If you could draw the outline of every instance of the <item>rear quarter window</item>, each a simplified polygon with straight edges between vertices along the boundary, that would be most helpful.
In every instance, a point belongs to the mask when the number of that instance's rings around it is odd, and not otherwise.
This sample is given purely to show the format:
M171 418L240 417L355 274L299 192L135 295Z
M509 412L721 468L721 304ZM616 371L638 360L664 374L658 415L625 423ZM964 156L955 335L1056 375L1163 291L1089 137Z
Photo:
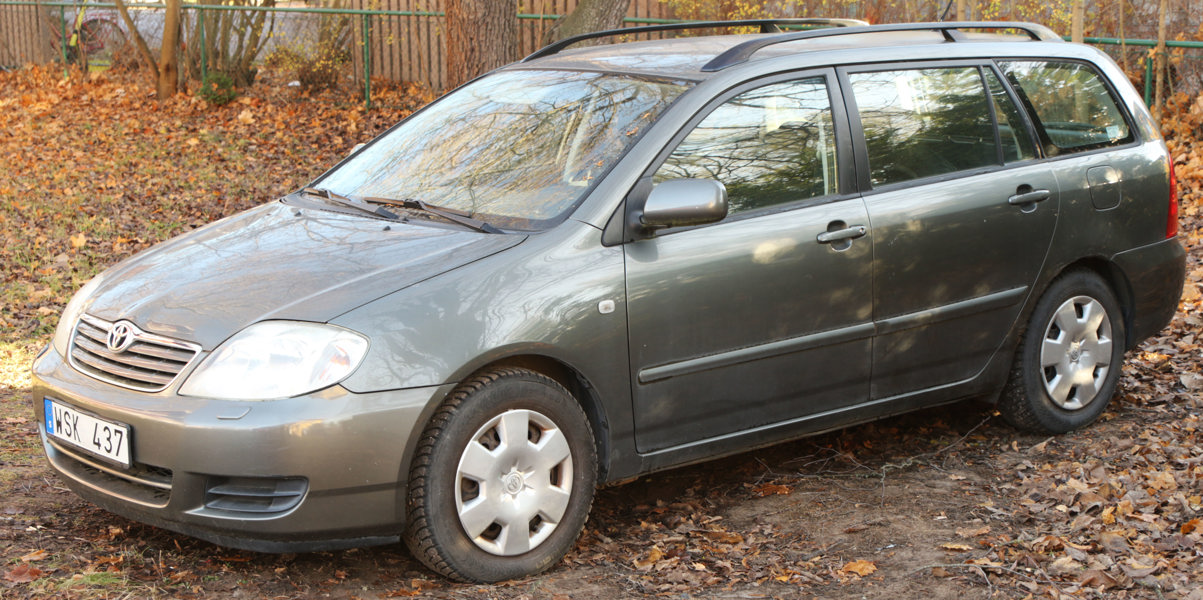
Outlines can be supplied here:
M1124 144L1134 140L1132 129L1102 76L1087 64L1067 61L1001 61L999 65L1033 117L1046 155L1053 156Z

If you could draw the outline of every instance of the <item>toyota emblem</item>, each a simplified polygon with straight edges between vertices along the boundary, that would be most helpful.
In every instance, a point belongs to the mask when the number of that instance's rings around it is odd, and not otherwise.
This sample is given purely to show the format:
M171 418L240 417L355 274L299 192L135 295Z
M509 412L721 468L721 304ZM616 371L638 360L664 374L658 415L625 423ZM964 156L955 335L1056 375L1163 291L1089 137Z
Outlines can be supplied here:
M114 324L108 334L106 341L106 345L109 350L115 353L123 353L133 342L137 333L136 327L131 323L127 321L121 321Z

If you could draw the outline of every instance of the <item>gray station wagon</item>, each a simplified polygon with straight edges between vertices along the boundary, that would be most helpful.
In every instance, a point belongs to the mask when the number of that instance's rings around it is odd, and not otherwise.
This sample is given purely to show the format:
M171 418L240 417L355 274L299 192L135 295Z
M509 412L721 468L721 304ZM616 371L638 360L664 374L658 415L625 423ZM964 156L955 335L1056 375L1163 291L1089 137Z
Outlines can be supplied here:
M536 573L553 565L575 544L599 484L964 398L992 399L1008 422L1027 430L1062 432L1094 422L1114 394L1125 351L1161 329L1174 313L1184 277L1172 168L1157 126L1117 65L1092 47L1064 43L1043 26L1019 23L935 23L871 26L845 21L784 23L833 27L790 31L758 20L761 33L691 37L569 48L582 40L634 32L607 32L570 39L469 83L414 114L296 193L170 240L95 277L67 305L52 344L35 360L32 398L47 458L69 487L111 512L227 546L269 552L342 548L406 540L414 555L435 571L459 580L489 582ZM688 30L702 25L684 24L643 31Z

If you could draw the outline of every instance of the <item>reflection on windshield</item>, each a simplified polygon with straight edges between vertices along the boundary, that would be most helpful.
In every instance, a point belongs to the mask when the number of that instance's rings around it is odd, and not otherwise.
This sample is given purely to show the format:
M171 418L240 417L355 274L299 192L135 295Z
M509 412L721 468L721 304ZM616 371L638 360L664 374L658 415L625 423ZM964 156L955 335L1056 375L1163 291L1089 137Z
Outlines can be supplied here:
M321 181L320 185L343 195L401 199L412 198L472 214L499 224L522 228L537 227L569 210L651 122L684 90L683 84L608 74L546 71L510 71L489 76L445 98L416 115Z

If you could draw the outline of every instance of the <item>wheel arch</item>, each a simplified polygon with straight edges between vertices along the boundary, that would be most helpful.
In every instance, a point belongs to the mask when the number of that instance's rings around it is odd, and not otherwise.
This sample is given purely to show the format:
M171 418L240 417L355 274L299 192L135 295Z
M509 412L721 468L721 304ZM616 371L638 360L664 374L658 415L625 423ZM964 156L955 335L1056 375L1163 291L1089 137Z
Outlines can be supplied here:
M582 373L565 362L545 355L531 354L520 354L499 359L482 366L475 372L479 372L502 367L523 368L549 377L564 387L580 405L588 418L593 431L598 463L598 482L606 481L610 460L610 430L609 421L595 388Z
M1080 270L1090 271L1102 278L1115 295L1116 299L1120 305L1125 332L1124 347L1130 350L1133 344L1134 296L1130 280L1121 268L1112 261L1096 256L1082 258L1066 265L1054 276L1048 280L1041 291L1041 296L1056 279L1071 271Z
M519 353L496 358L482 364L469 366L443 386L434 396L415 426L402 463L402 473L408 473L412 463L417 440L434 417L435 413L444 400L458 388L461 382L467 381L479 374L493 369L510 367L526 369L551 378L565 388L579 404L586 415L594 435L595 448L597 455L598 483L607 481L611 463L612 435L610 419L605 410L601 399L595 388L581 372L562 360L545 355L530 353Z

